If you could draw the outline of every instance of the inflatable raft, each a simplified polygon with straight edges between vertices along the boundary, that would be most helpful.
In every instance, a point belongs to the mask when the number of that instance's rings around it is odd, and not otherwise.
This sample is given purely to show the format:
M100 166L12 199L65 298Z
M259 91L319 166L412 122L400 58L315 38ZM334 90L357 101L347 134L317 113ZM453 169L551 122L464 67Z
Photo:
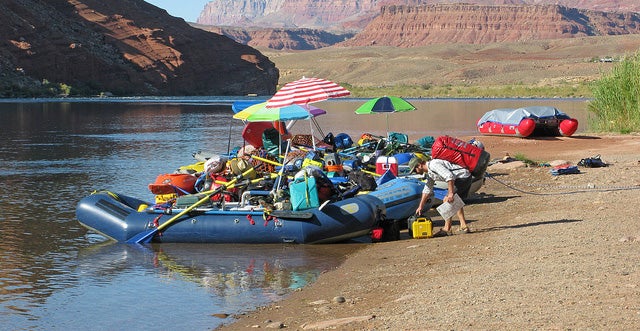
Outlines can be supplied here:
M82 225L118 242L137 242L132 239L153 229L163 229L154 234L151 242L237 243L288 243L307 244L334 243L368 235L376 228L382 227L385 220L385 202L373 195L365 194L324 204L319 207L300 211L284 210L269 210L240 202L223 203L213 208L195 208L172 222L169 226L162 227L163 223L178 215L185 210L179 208L167 209L148 207L152 204L129 196L107 192L98 192L82 199L77 206L76 213L77 218ZM388 198L390 204L395 199L404 199L402 194L393 198ZM405 184L399 183L397 189L403 190Z
M519 137L538 136L570 136L574 134L578 127L578 121L557 109L553 107L543 106L533 106L514 109L508 108L494 109L484 114L477 123L477 127L479 132L486 135L507 135Z

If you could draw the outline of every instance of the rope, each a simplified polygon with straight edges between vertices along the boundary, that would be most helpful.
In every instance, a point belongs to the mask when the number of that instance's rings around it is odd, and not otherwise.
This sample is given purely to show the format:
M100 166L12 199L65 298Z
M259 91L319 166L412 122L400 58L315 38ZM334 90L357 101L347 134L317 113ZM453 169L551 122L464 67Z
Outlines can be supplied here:
M640 186L625 186L603 187L597 187L593 184L584 186L555 186L551 185L531 184L525 184L526 186L535 187L551 188L564 189L572 189L573 191L562 192L548 193L541 193L525 191L521 189L515 187L507 182L501 181L489 173L485 173L485 177L492 179L497 182L506 187L519 192L526 194L544 196L561 195L570 194L598 192L607 192L629 190L639 190Z
M255 225L255 221L253 219L251 214L247 214L246 217L249 221L251 225ZM250 210L253 211L253 209Z

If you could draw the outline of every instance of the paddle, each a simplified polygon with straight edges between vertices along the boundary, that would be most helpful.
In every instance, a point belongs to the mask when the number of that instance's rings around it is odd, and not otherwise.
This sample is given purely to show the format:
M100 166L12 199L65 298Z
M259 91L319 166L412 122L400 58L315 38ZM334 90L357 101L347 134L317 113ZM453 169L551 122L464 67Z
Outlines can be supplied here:
M197 207L207 201L214 195L221 192L227 188L234 185L238 180L247 175L254 169L250 168L240 175L234 178L228 182L213 190L208 191L204 192L205 196L196 202L168 220L157 227L152 229L147 230L140 233L127 240L127 243L138 243L136 244L146 243L150 242L155 235L160 232L167 227L180 218L184 215L190 212Z

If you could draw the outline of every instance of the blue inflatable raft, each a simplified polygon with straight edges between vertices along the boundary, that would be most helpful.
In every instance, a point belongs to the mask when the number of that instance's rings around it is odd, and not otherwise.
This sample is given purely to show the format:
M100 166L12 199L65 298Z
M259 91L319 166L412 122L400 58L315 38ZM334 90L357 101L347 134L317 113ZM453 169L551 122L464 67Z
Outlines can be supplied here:
M229 202L215 208L195 208L175 221L153 237L152 242L233 243L282 243L315 244L340 242L370 234L373 228L381 226L385 217L385 203L375 196L366 194L325 204L320 207L301 211L283 210L274 210L269 212L258 206L246 205L241 202ZM76 215L79 222L86 227L118 242L128 242L137 235L158 227L164 222L179 214L184 209L158 209L144 206L151 204L135 198L109 192L99 192L83 198L77 206Z

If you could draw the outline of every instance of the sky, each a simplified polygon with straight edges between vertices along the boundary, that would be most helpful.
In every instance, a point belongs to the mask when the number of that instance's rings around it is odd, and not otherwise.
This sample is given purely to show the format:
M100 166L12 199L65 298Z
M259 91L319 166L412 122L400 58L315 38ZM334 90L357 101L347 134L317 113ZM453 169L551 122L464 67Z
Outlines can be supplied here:
M186 22L196 22L197 19L205 6L211 0L145 0L145 1L158 7L166 10L170 15L183 18Z

